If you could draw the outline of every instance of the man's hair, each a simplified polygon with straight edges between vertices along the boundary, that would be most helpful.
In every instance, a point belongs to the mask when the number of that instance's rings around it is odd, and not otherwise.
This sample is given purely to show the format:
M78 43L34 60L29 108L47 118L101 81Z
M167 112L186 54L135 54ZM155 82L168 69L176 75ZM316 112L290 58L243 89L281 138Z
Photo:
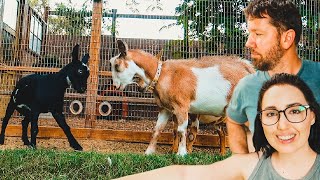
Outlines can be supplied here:
M272 87L278 85L289 85L295 87L301 91L309 106L310 106L310 110L314 112L315 116L315 123L311 126L310 133L308 140L310 146L313 150L319 154L320 152L320 107L317 102L310 88L306 84L305 82L301 80L298 76L282 73L274 76L269 80L264 83L260 91L259 96L257 111L258 113L262 110L261 106L262 100L266 91ZM259 113L257 114L255 120L255 128L253 138L253 142L256 152L260 151L260 150L264 153L266 157L269 157L272 153L276 151L269 143L266 138L263 129Z
M292 1L293 0L252 0L244 11L246 18L246 19L253 18L265 18L267 14L270 18L270 22L273 26L277 28L278 33L280 33L290 29L294 30L296 34L295 38L295 42L296 46L299 43L302 31L302 23L301 16L298 9Z

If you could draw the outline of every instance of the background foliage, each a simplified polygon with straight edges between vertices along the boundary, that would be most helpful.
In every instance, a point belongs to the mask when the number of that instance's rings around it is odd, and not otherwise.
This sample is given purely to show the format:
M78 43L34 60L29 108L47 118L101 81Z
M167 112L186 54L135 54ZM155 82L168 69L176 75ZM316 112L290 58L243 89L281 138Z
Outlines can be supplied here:
M241 54L245 53L244 44L247 36L246 25L243 10L248 5L248 0L244 0L228 1L230 0L220 1L192 0L185 0L175 9L178 16L177 25L183 25L185 32L184 44L188 46L188 41L193 40L199 40L204 42L209 54ZM319 31L319 9L315 9L319 6L319 1L295 0L296 4L299 8L302 15L303 27L303 35L300 44L300 55L309 59L315 59L315 56L320 55L319 46Z

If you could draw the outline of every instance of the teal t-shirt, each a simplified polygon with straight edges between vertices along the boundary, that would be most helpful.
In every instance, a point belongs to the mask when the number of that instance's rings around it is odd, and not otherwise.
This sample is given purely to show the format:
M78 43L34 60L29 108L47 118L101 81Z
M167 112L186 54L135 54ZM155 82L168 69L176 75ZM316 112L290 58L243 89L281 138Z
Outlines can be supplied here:
M239 123L242 124L248 121L250 125L249 127L251 132L254 132L254 123L257 112L257 106L259 93L261 88L263 84L266 80L270 79L268 72L264 71L258 71L255 73L247 76L240 80L236 87L234 91L227 110L227 114L230 118ZM303 80L305 81L312 91L317 100L318 103L320 103L320 63L307 60L303 60L302 66L297 75Z

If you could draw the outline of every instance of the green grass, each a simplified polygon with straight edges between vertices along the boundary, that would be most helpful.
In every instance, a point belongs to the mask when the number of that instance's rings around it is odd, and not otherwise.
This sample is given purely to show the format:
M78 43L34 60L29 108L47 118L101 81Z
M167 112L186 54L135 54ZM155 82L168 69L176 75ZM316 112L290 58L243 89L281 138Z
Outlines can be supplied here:
M219 155L214 155L202 153L195 153L182 157L173 154L161 155L150 155L148 156L140 154L106 154L94 152L72 152L43 149L34 150L30 149L18 149L14 150L6 150L0 151L0 175L1 179L81 179L110 179L136 173L150 170L174 164L209 164L223 159L229 155L223 157ZM111 159L111 166L109 163L108 159Z

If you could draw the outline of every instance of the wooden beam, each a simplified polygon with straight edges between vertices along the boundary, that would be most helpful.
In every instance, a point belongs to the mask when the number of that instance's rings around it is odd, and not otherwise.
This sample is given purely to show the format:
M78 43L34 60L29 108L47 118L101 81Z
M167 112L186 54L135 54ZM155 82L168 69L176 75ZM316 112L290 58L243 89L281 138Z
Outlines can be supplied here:
M0 65L0 71L15 71L32 72L57 72L61 69L59 68L41 67L36 67L18 66L8 66L1 64ZM99 71L98 74L102 76L107 76L111 77L112 76L112 72L108 71Z
M102 140L115 141L130 142L145 143L149 143L152 136L152 132L142 131L132 131L116 130L102 129L80 128L72 128L71 130L75 138L80 139L91 139ZM215 135L208 135L198 134L194 146L216 147L220 147L219 136ZM66 138L66 137L61 128L55 127L49 127L39 126L39 132L38 137L41 138ZM21 125L8 125L6 131L6 136L11 137L21 137ZM158 143L163 144L172 144L173 140L173 134L165 132L160 134ZM228 141L226 145L228 148Z
M97 96L97 100L103 101L107 100L108 101L125 102L140 103L151 103L155 104L156 102L154 98L145 98L133 97L129 97L113 96Z
M157 15L139 14L117 14L117 18L129 18L148 19L156 19L175 20L179 17L178 16L162 15ZM50 15L54 15L61 16L57 11L52 10L48 12ZM113 15L114 14L105 12L104 14L103 12L103 17L113 17ZM92 13L90 12L88 12L83 15L86 17L90 17Z
M102 2L100 1L94 1L93 4L92 25L91 31L90 46L90 60L89 64L90 70L90 75L88 84L85 111L86 116L85 127L91 127L91 128L95 126L96 115L96 104L97 98L96 100L97 94L96 96L98 89L98 79L99 63L100 57L101 39L102 17Z
M103 96L97 95L96 100L99 101L106 101L111 102L109 101L118 102L123 102L140 103L146 103L155 104L156 102L154 98L147 98L131 97L113 96ZM87 95L83 94L75 93L66 93L65 96L65 98L86 98ZM2 93L1 91L0 95L6 96L10 98L11 92Z
M5 66L1 65L0 67L0 71L16 71L33 72L57 72L61 69L59 68L53 68L39 67L35 67L19 66Z

